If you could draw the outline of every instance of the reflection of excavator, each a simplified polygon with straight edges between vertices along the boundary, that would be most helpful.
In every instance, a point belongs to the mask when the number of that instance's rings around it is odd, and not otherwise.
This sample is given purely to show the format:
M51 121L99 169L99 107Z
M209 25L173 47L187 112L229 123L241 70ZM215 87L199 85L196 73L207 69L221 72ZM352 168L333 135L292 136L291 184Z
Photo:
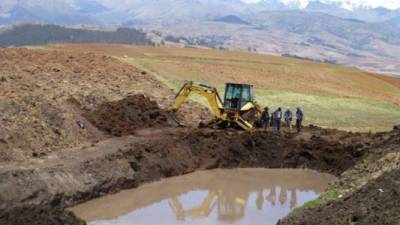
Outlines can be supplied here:
M172 197L169 201L170 206L174 209L176 215L179 220L183 220L187 217L208 217L211 212L213 209L215 204L212 204L218 195L216 191L211 191L203 201L201 205L197 207L193 208L189 210L185 210L183 206L177 197Z
M179 220L184 220L188 217L208 217L213 210L217 204L217 211L219 220L234 221L243 218L248 199L248 193L242 193L243 196L236 196L237 193L224 193L210 190L208 194L199 206L189 209L185 210L183 206L177 197L171 198L169 201L170 206L174 211L176 215Z
M250 130L254 127L260 116L261 112L261 107L253 100L253 86L248 84L239 84L227 83L225 87L225 93L223 103L216 88L203 84L191 82L186 82L176 96L174 103L170 109L173 111L177 111L191 93L195 93L206 98L209 104L211 111L216 119L206 124L209 126L218 125L219 127L238 126L246 130Z

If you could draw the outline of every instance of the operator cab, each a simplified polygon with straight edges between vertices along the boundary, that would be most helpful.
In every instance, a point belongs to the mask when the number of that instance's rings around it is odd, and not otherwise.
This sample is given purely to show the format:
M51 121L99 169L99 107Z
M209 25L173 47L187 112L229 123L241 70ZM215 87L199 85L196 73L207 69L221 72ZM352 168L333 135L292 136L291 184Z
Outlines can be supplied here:
M224 106L225 109L231 109L240 110L246 103L254 101L253 100L253 86L248 84L243 84L227 83L225 87Z

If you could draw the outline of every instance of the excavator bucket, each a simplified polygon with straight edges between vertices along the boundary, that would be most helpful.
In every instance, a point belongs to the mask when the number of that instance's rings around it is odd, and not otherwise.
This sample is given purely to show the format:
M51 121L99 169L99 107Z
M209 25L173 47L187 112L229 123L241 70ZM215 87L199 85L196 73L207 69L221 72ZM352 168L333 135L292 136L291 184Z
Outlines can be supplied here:
M171 126L178 127L186 127L186 125L178 120L175 113L176 112L170 111L168 115L167 121Z

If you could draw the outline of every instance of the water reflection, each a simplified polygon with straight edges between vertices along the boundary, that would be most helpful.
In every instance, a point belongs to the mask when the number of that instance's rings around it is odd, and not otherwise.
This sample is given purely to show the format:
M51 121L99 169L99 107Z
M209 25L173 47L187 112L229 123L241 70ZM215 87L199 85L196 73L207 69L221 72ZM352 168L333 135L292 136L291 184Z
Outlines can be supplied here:
M98 225L159 224L239 224L275 224L278 220L286 215L294 208L318 197L333 177L329 175L316 173L312 171L295 170L238 169L240 170L224 170L204 171L180 177L167 179L160 182L145 185L139 188L104 197L81 205L72 209L78 216L92 224Z

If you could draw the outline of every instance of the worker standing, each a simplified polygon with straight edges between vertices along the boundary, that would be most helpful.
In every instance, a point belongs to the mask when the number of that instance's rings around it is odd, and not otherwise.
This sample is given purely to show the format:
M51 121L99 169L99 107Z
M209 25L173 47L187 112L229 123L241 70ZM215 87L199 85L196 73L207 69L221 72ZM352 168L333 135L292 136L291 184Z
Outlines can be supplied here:
M290 111L290 107L289 106L285 112L284 116L286 125L286 129L287 127L290 131L291 128L292 118L293 115L291 109Z
M280 131L281 124L282 114L282 109L280 107L275 111L274 116L274 121L275 129L276 131Z
M296 116L296 127L298 132L301 132L302 128L302 123L304 118L304 114L300 107L297 107Z
M264 110L261 115L261 123L264 130L267 130L269 126L270 120L269 108L267 107L265 107Z

